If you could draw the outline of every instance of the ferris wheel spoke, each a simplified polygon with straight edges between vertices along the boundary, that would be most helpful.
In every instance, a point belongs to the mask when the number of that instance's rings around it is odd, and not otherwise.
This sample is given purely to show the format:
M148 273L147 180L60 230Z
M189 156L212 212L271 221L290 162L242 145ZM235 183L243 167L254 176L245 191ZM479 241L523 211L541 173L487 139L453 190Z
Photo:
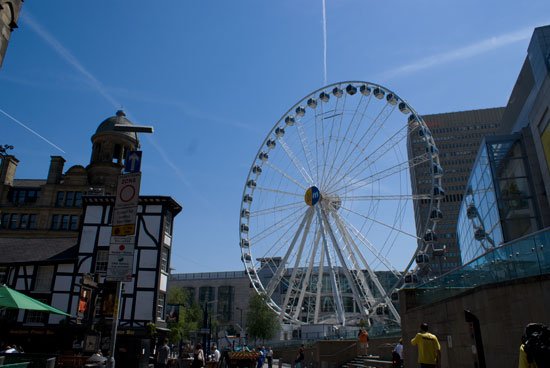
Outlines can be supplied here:
M352 175L357 176L361 175L366 170L383 157L386 153L391 152L391 149L405 138L407 137L409 127L405 126L398 131L374 150L366 157L362 160L356 163L356 164L340 174L340 170L346 165L344 161L335 175L333 181L329 185L329 187L333 187L339 184L345 178ZM362 169L359 171L355 171L360 168ZM367 165L363 164L368 161Z
M345 315L343 306L343 302L339 287L337 281L337 274L334 267L331 255L329 249L327 238L327 230L323 224L324 222L322 211L321 207L316 207L316 211L319 225L321 229L321 234L323 243L323 247L325 254L329 271L332 289L333 297L336 308L336 314L339 322L343 325L345 325Z
M427 194L404 194L400 195L358 195L356 196L352 195L339 197L342 201L346 200L357 201L368 201L387 200L391 201L412 200L418 200L427 199L427 200L431 199L431 195Z
M272 163L266 160L265 165L273 169L279 173L281 175L290 181L297 185L297 186L305 191L308 188L305 186L296 179L291 176Z
M284 274L288 260L292 253L295 245L299 237L303 230L305 225L313 215L312 207L309 207L304 214L301 222L288 247L287 251L283 257L269 283L266 289L266 294L270 299L275 289L280 283L284 275ZM284 304L282 310L284 311Z
M365 219L373 222L383 226L392 230L403 234L415 239L415 240L419 240L422 238L420 238L414 234L405 231L401 229L385 223L368 216L359 213L348 208L344 206L341 206L340 208L356 215Z
M400 322L400 317L391 300L391 296L388 292L382 285L379 280L376 274L362 255L354 241L344 225L341 218L338 214L335 214L341 226L342 231L351 242L353 244L355 253L362 257L363 265L365 269L369 275L374 285L378 290L379 295L381 295L380 299L384 300L389 309L396 320ZM373 296L372 302L369 306L370 310L374 310L380 302L376 302ZM388 269L393 271L394 275L400 279L401 275L396 271L394 267L388 268ZM364 274L363 279L364 281Z
M347 94L344 94L344 98L342 104L343 105L341 110L338 110L338 106L340 102L341 98L337 98L336 102L337 101L334 109L335 113L330 115L329 117L325 117L326 120L331 119L330 126L330 134L327 140L327 148L325 152L325 158L324 162L326 163L330 162L331 166L326 176L329 176L334 166L334 156L330 161L329 157L331 149L331 144L333 140L334 134L334 128L336 124L335 122L336 118L339 118L338 132L336 136L337 138L340 135L341 123L344 116L346 102L347 100ZM323 176L318 183L322 186L326 183L327 177ZM334 144L337 150L338 145L337 141Z
M314 166L312 162L312 154L310 148L310 144L308 140L307 136L304 131L303 125L302 124L299 120L296 124L302 148L303 151L305 156L307 165L308 167L308 172L312 175L310 175L312 178L314 174L313 169Z
M287 227L289 225L294 223L296 217L300 216L293 216L301 212L301 208L299 208L287 216L278 221L271 226L259 232L249 239L250 242L259 242L283 228Z
M254 189L258 191L265 192L274 193L286 196L298 197L299 198L303 197L305 195L302 193L294 193L271 188L263 187L257 187Z
M344 239L346 234L340 233L343 245L342 247L336 237L335 232L331 225L327 214L327 210L321 207L321 216L324 222L325 227L331 239L336 255L340 262L342 269L352 291L353 296L358 304L362 304L367 301L366 297L368 296L363 293L360 293L357 285L356 280L348 266L349 258L344 257L344 252L348 247L348 254L353 253L349 251L349 244L346 243ZM360 272L362 271L359 267L354 267L353 271ZM357 266L357 263L353 262L354 258L352 258L351 262L353 266ZM363 286L367 286L365 281ZM368 290L368 288L362 290L364 291Z
M360 138L357 143L354 143L358 133L360 127L366 115L366 110L370 104L372 96L373 95L369 95L362 112L359 113L357 112L363 101L363 97L362 95L346 132L342 139L340 147L346 146L346 151L344 152L343 159L338 167L337 171L329 179L327 185L330 186L330 182L337 177L345 162L347 162L352 155L354 149L361 151L365 149L360 147L360 144L363 139L368 136L372 128L372 124L368 127L366 132ZM359 115L358 121L353 132L348 139L348 134L353 124L357 115ZM338 157L339 157L338 152L333 160L337 161Z
M356 300L361 301L367 301L366 309L368 310L369 306L373 304L375 300L374 294L371 289L366 280L363 272L364 266L362 267L357 257L361 257L363 264L367 262L366 261L349 233L345 228L345 226L342 222L337 213L332 213L336 225L341 235L343 240L347 245L345 249L348 254L348 258L352 264L356 280L362 287L362 295ZM363 309L366 306L362 305Z
M394 175L403 171L411 169L415 167L431 160L431 156L426 153L410 160L399 163L391 167L384 169L369 176L364 178L353 181L346 185L332 191L337 192L349 188L354 190L361 188L390 176Z
M303 208L303 201L297 201L299 202L295 202L265 209L253 211L250 212L250 217L256 217L284 211L293 208L298 207Z
M356 154L351 166L354 166L361 158L364 152L369 145L372 140L376 137L382 126L387 120L393 111L393 108L388 108L389 104L386 103L379 113L372 122L372 123L362 135L357 143L358 145L362 145L363 147L358 153L353 150L350 151L348 156L342 162L346 162L351 158L354 153ZM364 138L369 138L367 142L363 143ZM336 173L333 177L338 175Z
M321 245L321 249L319 253L319 265L318 276L315 291L316 289L315 298L314 322L316 325L319 321L319 316L321 308L321 297L323 289L324 265L324 257L325 255L322 243ZM320 239L322 235L322 231L320 226L318 226L317 234L317 238Z
M295 167L300 173L304 179L308 184L308 185L312 185L313 184L313 180L305 168L298 159L292 150L284 140L282 137L278 138L278 139L285 152Z
M342 218L339 214L335 213L335 214L346 229L349 229L354 236L364 245L373 256L377 259L389 270L393 273L397 272L395 268L387 258L364 236L362 234L354 225Z

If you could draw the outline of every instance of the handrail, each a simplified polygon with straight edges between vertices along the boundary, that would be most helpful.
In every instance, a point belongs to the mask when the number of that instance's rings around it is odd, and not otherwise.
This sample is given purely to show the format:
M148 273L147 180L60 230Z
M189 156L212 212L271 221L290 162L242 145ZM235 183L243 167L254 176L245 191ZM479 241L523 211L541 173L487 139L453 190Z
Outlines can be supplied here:
M357 347L357 342L354 342L354 343L332 354L319 354L319 357L330 357L338 355L352 348L352 347L355 348Z

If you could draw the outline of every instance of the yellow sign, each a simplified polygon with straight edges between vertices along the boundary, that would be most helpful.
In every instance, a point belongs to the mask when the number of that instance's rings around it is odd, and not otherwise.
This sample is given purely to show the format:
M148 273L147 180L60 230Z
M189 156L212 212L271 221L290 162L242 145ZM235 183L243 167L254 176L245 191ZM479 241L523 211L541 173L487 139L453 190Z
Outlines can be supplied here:
M124 236L131 235L135 234L135 224L127 224L123 225L120 225L112 226L112 236Z

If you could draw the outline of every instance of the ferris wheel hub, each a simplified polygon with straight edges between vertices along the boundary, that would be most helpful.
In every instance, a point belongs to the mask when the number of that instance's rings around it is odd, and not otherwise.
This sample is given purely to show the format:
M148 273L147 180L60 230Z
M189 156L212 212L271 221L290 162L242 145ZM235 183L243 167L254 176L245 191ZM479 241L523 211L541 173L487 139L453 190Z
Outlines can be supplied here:
M321 194L319 190L316 186L311 186L311 187L307 189L305 194L304 197L305 203L309 206L315 206L321 199Z

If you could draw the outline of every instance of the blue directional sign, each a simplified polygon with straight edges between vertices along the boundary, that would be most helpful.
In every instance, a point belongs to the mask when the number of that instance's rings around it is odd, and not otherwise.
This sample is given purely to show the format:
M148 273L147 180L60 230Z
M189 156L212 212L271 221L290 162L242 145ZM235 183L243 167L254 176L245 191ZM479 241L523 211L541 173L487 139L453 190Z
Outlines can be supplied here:
M128 173L135 173L140 172L142 153L142 151L129 151L126 156L125 161L124 171Z

